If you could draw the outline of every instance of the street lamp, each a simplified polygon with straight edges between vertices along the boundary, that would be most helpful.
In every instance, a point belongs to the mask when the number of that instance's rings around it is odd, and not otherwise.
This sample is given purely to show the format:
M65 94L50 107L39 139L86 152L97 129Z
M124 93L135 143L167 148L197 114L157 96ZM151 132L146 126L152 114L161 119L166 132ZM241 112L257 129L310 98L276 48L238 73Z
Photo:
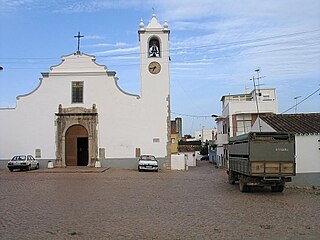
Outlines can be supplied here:
M297 96L295 97L294 98L296 102L295 107L295 113L297 113L297 100L302 96Z

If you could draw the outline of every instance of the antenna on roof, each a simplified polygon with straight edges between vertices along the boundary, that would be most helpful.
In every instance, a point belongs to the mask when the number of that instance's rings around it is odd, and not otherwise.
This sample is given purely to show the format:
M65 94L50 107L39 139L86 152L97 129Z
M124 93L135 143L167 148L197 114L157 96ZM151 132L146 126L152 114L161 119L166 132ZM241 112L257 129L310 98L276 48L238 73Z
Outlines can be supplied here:
M262 128L260 120L259 106L258 103L258 98L261 94L259 89L258 94L257 91L255 79L254 75L252 79L249 80L252 80L254 85L254 90L256 105L257 111L257 115L259 127L259 132L261 132L261 128ZM260 78L259 76L260 68L258 68L254 71L256 71L258 75L257 79L259 83L259 78Z

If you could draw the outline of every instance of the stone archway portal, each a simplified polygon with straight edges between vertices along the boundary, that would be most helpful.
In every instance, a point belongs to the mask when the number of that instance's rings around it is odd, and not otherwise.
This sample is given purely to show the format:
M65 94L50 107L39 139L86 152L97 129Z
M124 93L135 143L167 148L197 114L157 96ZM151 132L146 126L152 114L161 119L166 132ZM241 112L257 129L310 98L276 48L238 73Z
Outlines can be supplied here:
M62 105L59 105L59 112L55 114L57 116L56 123L56 167L77 166L95 166L95 162L97 159L98 150L97 131L98 118L97 110L95 105L90 109L80 107L62 108Z

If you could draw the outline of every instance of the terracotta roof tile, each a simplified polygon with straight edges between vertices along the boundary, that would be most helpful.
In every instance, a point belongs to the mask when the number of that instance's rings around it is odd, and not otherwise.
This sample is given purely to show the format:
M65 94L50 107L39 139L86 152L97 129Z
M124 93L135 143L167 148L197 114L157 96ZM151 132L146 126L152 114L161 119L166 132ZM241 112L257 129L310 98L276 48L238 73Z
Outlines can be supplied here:
M294 132L292 133L301 134L319 134L320 132L320 113L309 113L307 114L273 114L260 116L261 119L267 123L273 128L277 131Z

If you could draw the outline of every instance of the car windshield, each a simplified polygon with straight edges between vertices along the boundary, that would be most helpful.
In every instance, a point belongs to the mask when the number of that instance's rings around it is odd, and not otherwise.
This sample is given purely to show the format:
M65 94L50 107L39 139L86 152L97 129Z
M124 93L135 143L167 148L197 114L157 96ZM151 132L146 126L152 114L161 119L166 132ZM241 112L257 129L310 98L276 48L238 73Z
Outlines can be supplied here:
M140 160L146 160L155 161L156 160L154 156L148 155L144 155L140 157Z
M18 156L14 156L12 159L12 161L22 161L26 160L26 156L24 155L20 155Z

